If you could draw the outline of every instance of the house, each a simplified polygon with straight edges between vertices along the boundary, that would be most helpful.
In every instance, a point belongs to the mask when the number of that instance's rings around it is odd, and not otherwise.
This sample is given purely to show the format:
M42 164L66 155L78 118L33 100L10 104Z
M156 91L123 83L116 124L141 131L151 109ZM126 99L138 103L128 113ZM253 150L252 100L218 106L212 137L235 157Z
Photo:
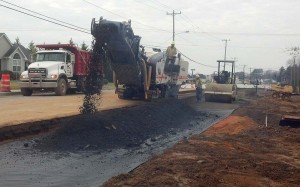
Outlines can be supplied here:
M23 71L27 70L27 68L30 62L30 51L20 44L18 43L11 43L11 42L5 33L0 33L0 71L10 71L16 74L16 75L20 75Z

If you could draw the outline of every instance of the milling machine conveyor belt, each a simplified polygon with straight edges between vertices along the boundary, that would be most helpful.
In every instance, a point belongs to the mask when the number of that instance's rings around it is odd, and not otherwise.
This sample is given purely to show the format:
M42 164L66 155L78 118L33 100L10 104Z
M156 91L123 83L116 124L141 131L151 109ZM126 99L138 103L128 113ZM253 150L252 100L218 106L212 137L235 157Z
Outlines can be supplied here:
M139 49L140 37L135 35L132 30L130 21L128 22L120 22L110 21L100 18L98 24L93 18L91 32L95 38L96 42L100 42L103 44L103 48L110 61L113 72L114 71L119 84L125 84L130 85L141 86L142 83L141 78L142 75L141 70L141 66L139 58Z

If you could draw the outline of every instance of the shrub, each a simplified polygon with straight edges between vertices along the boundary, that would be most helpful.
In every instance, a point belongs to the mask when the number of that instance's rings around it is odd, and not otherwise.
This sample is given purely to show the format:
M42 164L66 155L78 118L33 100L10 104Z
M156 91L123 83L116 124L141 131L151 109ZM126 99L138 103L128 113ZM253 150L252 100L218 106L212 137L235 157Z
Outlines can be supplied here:
M109 83L110 82L106 79L103 79L103 84L105 85Z

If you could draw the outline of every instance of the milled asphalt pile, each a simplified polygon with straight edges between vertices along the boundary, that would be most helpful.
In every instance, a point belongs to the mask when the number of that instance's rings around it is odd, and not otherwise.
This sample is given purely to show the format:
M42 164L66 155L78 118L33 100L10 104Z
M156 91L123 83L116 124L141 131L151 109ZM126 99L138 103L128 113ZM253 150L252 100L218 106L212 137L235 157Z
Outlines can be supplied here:
M85 115L75 116L69 119L62 121L57 125L62 127L50 135L45 137L36 144L35 147L43 151L65 151L74 152L84 150L96 150L120 148L122 147L129 148L138 146L151 137L151 141L157 141L153 137L169 133L175 134L182 129L185 129L193 125L189 122L197 116L199 121L206 118L218 118L218 115L200 114L180 100L174 99L167 99L163 100L158 100L153 102L138 106L127 108L99 112L93 115Z

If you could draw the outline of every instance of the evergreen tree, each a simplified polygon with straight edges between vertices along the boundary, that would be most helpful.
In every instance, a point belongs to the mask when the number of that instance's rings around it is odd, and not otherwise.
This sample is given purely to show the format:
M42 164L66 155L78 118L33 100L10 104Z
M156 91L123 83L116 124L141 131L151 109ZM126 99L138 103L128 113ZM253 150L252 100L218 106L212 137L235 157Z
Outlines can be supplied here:
M15 40L17 40L15 42L16 44L20 44L20 41L18 36Z
M36 61L36 57L35 53L37 52L37 49L33 41L31 41L28 46L28 50L30 51L30 56L32 61L35 62Z
M33 41L31 41L28 46L28 50L29 50L31 54L35 54L37 51L37 49Z
M81 49L84 50L88 50L89 46L88 48L88 45L84 44L86 43L84 41L81 45Z
M74 45L74 41L73 43L72 37L69 41L69 44Z
M277 78L277 82L285 82L286 80L286 71L284 67L282 66L279 70L279 74Z

